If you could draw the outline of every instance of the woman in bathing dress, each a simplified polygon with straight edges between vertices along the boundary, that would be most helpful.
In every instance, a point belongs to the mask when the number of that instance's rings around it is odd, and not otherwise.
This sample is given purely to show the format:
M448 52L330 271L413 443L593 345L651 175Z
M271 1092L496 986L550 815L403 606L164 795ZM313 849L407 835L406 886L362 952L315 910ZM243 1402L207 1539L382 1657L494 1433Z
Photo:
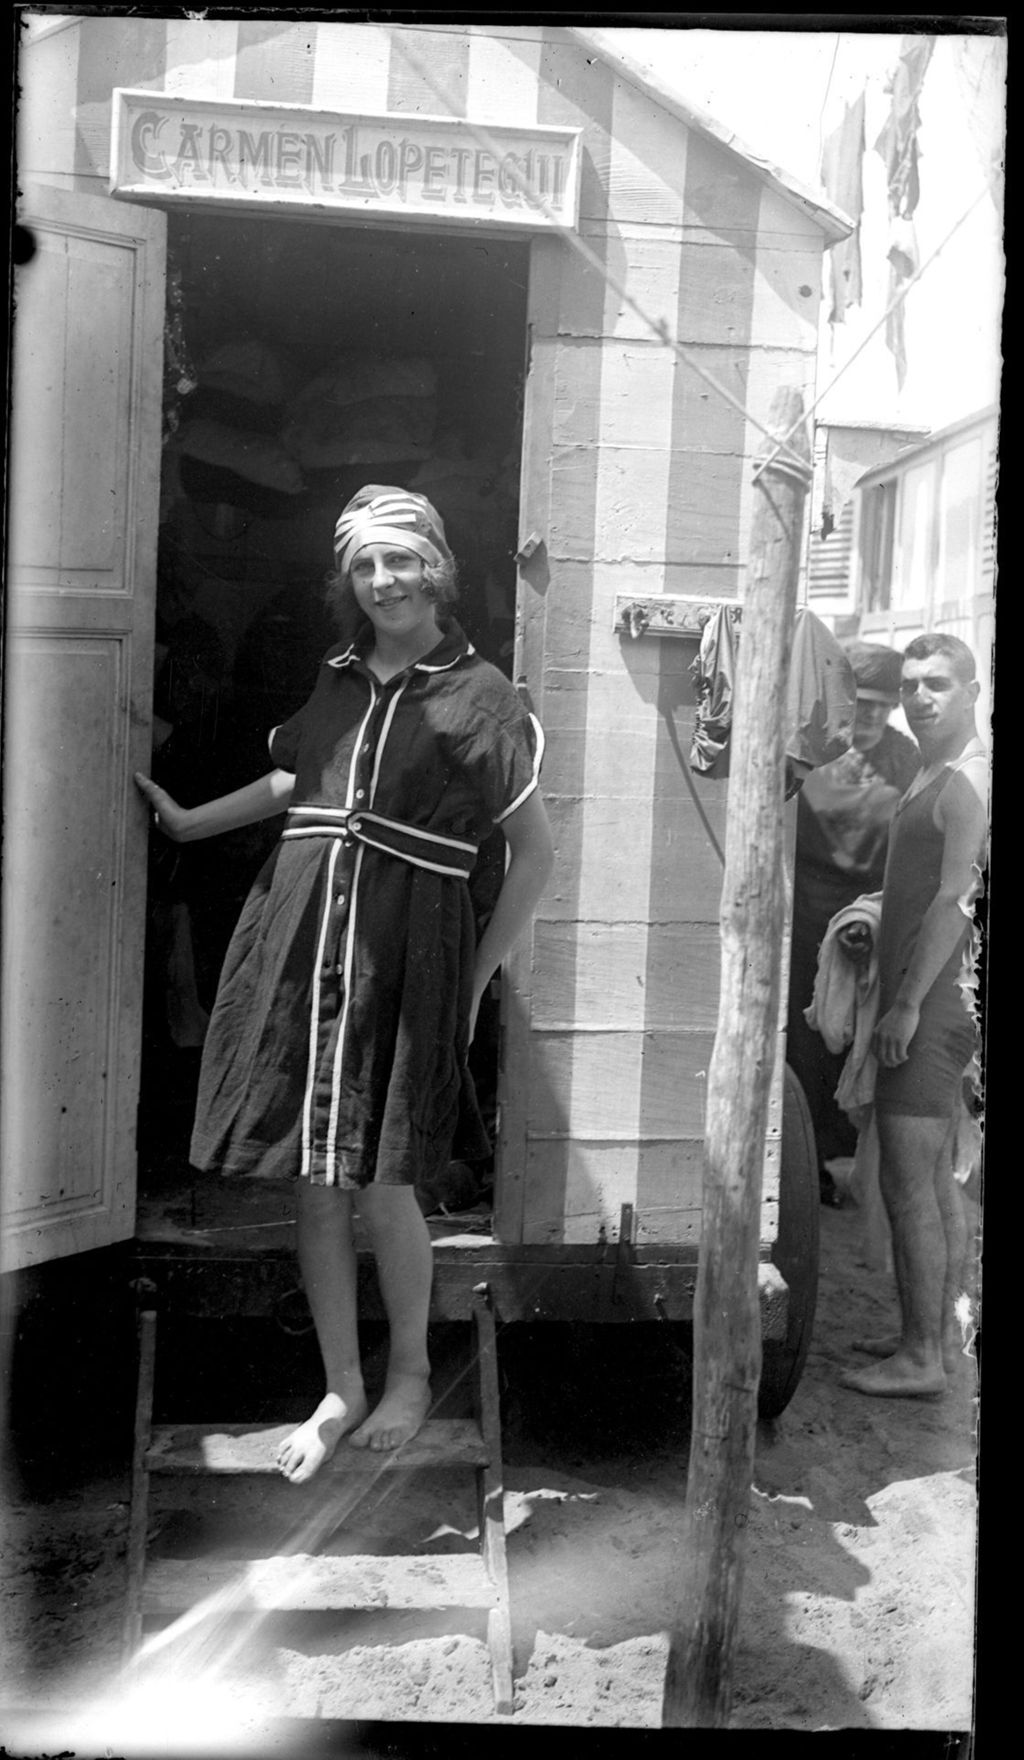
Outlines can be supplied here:
M254 883L227 953L204 1050L190 1159L202 1170L296 1181L298 1258L324 1364L325 1397L280 1449L280 1471L295 1483L310 1479L341 1441L383 1452L414 1436L430 1407L427 1328L432 1269L430 1237L413 1189L447 1165L457 1133L480 1131L466 1061L480 999L491 976L531 919L554 863L552 840L538 785L544 736L508 680L475 652L454 620L455 567L438 513L425 498L400 488L369 485L351 500L337 522L332 600L343 626L355 607L362 616L353 640L328 650L306 706L269 736L273 769L246 789L185 809L145 776L135 777L162 832L177 842L201 839L286 812L282 837ZM390 1328L384 1395L371 1412L363 1385L357 1331L354 1211L369 1236ZM478 942L466 883L480 843L497 823L509 847L504 884Z

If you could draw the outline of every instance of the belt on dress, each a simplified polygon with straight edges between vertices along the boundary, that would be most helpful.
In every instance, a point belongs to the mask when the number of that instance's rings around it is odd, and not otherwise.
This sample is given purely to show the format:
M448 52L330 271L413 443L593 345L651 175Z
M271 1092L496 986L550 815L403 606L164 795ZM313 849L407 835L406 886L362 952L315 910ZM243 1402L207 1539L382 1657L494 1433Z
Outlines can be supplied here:
M288 809L283 838L333 837L349 842L353 840L380 849L413 865L438 873L464 879L472 872L478 853L476 844L394 820L367 809L310 807L300 806Z

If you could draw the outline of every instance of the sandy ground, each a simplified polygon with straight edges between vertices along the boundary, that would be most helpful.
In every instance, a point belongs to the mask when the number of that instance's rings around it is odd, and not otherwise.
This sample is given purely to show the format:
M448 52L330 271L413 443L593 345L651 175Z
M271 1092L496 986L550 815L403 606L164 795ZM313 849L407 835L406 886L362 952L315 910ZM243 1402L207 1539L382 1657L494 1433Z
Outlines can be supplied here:
M679 1570L688 1424L684 1360L674 1342L661 1361L630 1364L624 1335L609 1358L591 1346L556 1353L544 1371L510 1357L506 1443L506 1503L516 1662L516 1701L511 1718L495 1719L481 1615L428 1616L409 1612L221 1619L179 1638L149 1666L146 1753L177 1752L167 1730L186 1707L203 1710L202 1752L210 1751L226 1705L261 1753L274 1750L257 1732L284 1718L657 1728ZM822 1210L822 1270L815 1340L799 1390L783 1417L759 1430L731 1723L739 1731L909 1730L965 1731L971 1728L975 1545L975 1363L967 1354L941 1401L869 1400L837 1385L851 1336L883 1328L893 1314L890 1281L864 1263L859 1212ZM6 1661L0 1732L9 1753L133 1753L125 1721L128 1694L116 1674L127 1500L127 1476L114 1474L32 1499L22 1490L7 1510L3 1632ZM154 1484L151 1554L268 1553L302 1521L323 1524L323 1491L244 1482L197 1485L165 1480ZM446 1472L372 1496L326 1544L333 1551L473 1549L476 1531L472 1476Z

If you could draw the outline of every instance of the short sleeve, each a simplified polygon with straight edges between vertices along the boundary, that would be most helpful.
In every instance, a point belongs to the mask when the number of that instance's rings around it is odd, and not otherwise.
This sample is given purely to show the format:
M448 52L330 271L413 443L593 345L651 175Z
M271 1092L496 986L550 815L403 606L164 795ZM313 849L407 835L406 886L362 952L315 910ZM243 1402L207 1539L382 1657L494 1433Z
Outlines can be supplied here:
M538 719L526 708L509 682L498 674L496 685L487 691L465 735L460 752L460 760L492 822L498 825L512 814L538 787L544 748L544 734Z
M299 746L303 728L306 711L304 707L273 729L268 738L268 742L271 760L274 766L292 774L297 771Z
M273 765L292 774L297 774L301 746L307 730L311 731L317 720L314 705L324 687L325 669L335 657L344 651L342 645L336 644L325 655L312 692L304 704L287 719L270 731L267 743Z

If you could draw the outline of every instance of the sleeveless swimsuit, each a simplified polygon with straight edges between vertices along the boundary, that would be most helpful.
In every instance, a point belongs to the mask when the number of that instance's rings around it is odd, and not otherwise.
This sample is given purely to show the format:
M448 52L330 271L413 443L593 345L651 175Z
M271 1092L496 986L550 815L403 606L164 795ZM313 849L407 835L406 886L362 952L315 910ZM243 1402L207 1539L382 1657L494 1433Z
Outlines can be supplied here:
M971 944L971 920L965 914L962 933L955 948L922 1002L919 1023L910 1045L907 1061L894 1068L878 1068L874 1100L877 1110L919 1117L951 1117L959 1104L963 1076L977 1047L977 1030L965 987L971 975L965 959ZM960 764L945 767L923 790L900 801L892 824L884 882L879 949L879 1019L893 1006L915 948L922 921L939 888L945 837L933 821L937 800Z

